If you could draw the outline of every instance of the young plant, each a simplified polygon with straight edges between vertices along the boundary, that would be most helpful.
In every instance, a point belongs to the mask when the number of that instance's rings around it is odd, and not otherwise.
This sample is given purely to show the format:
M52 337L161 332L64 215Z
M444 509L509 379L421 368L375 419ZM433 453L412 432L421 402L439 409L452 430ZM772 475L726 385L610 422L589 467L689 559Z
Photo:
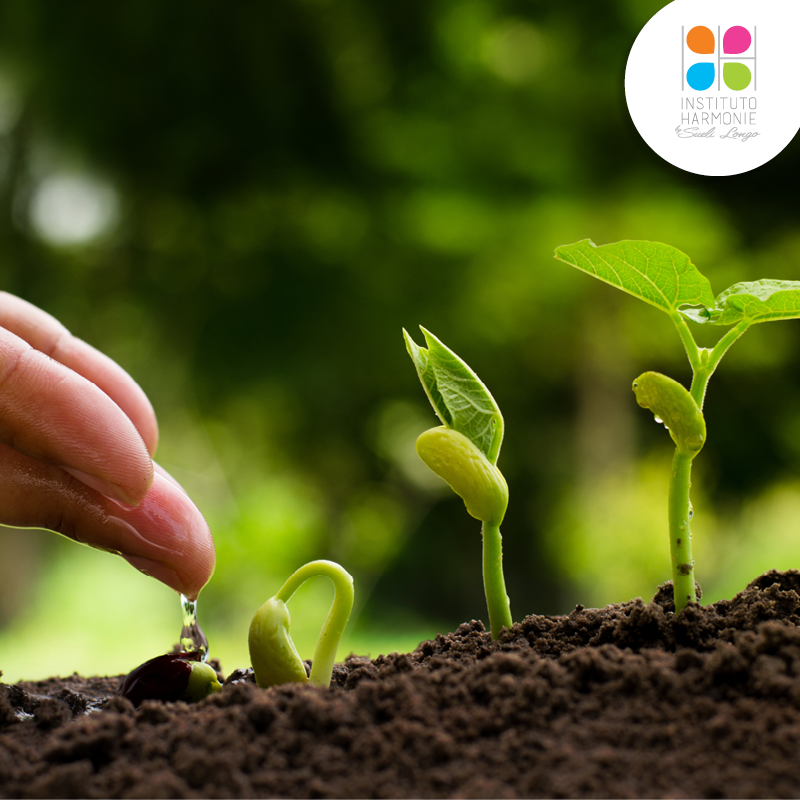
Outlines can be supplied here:
M589 239L556 248L556 258L660 309L670 317L684 346L693 374L689 391L680 384L658 373L646 372L634 381L633 388L640 405L653 411L658 421L666 425L676 446L669 485L668 517L676 614L696 599L694 573L689 525L692 512L689 498L692 462L705 443L706 427L702 412L708 381L722 358L734 342L752 325L765 321L800 318L800 282L773 280L737 283L715 297L709 282L682 252L668 245L644 241L625 241L596 247ZM729 327L712 348L698 347L687 321L699 325Z
M352 610L354 598L353 578L338 563L325 560L317 560L304 565L288 579L275 596L266 601L256 613L251 624L249 634L249 651L257 683L262 689L289 682L307 682L326 687L330 685L337 647ZM334 584L334 599L326 619L322 626L309 677L289 633L290 617L286 604L305 580L319 576L328 576Z
M503 437L503 418L491 394L470 367L429 332L421 327L428 349L417 346L404 329L403 333L407 348L433 409L443 424L421 434L416 443L417 454L433 472L445 480L463 500L469 514L482 522L483 558L483 577L492 637L497 639L502 628L513 625L503 572L501 525L508 503L508 486L496 465Z

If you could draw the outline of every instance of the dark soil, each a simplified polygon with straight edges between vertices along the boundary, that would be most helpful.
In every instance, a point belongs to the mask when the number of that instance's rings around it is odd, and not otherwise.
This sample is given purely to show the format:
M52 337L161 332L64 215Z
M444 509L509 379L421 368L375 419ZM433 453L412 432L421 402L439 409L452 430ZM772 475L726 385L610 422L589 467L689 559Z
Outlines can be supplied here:
M479 622L464 623L455 632L424 643L412 654L382 656L375 660L353 657L338 667L330 690L294 685L260 691L244 670L230 675L222 692L195 705L146 701L138 710L115 694L120 678L70 678L0 686L0 797L798 797L800 791L800 572L767 572L732 600L688 608L676 618L668 585L648 604L638 600L597 610L579 607L567 617L528 617L494 643Z

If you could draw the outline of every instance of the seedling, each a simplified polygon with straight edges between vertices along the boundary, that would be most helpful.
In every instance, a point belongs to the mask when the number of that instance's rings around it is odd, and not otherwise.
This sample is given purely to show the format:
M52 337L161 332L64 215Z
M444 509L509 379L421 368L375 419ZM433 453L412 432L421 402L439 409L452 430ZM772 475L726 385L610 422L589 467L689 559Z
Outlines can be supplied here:
M290 682L307 682L326 687L330 685L337 647L352 610L354 598L353 579L338 563L325 560L317 560L306 564L296 571L284 584L275 596L266 601L256 613L251 624L249 634L249 650L257 684L263 688ZM289 634L290 616L286 604L305 581L316 576L328 576L334 583L334 599L327 617L322 626L309 676Z
M556 258L648 303L667 313L675 326L686 351L693 374L690 389L658 373L647 372L634 381L633 388L639 405L652 410L658 420L666 425L676 446L670 479L668 509L672 569L676 614L696 599L689 521L693 515L689 498L692 462L706 441L706 427L702 412L708 381L728 349L751 325L765 321L800 318L800 281L763 280L735 284L715 297L709 282L682 252L668 245L644 241L625 241L596 247L589 239L555 249ZM698 347L687 321L700 325L730 327L712 348Z
M416 444L417 454L433 472L445 480L463 500L469 514L482 522L483 558L483 578L492 636L498 639L501 629L512 625L509 599L506 593L502 561L502 538L499 530L508 505L508 489L505 479L496 465L503 437L503 417L492 395L469 366L428 331L422 328L428 348L418 347L404 329L406 345L426 394L443 425L421 433Z

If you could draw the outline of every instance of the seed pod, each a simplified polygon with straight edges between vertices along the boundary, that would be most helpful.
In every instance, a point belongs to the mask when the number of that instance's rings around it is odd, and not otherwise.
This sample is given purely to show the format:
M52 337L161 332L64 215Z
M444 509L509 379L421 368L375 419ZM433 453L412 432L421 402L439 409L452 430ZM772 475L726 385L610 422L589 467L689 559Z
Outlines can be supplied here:
M633 390L639 405L652 411L667 427L672 438L679 450L696 454L703 447L706 437L706 426L702 412L693 398L683 385L664 375L654 372L645 372L633 382Z
M212 667L200 661L201 655L197 652L162 655L149 660L130 672L123 680L118 691L119 695L129 700L137 707L145 700L178 701L195 702L222 688Z
M470 439L445 425L424 432L417 439L416 448L418 455L433 472L446 481L463 500L470 515L486 523L499 524L504 517L508 502L508 487L502 474Z

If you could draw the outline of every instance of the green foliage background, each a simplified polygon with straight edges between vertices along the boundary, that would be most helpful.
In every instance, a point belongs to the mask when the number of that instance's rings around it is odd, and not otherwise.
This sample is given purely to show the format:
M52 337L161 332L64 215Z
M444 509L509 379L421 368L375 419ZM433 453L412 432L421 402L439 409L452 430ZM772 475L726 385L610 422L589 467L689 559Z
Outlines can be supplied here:
M294 568L311 557L337 559L356 576L357 613L340 655L401 649L485 613L480 576L479 526L415 458L414 439L435 422L399 334L421 323L468 361L503 409L507 431L500 463L512 496L504 528L508 587L516 617L649 596L669 575L665 493L672 443L633 398L630 381L647 368L687 381L685 356L667 317L552 260L553 247L590 236L597 244L629 238L665 241L685 251L717 288L763 277L800 279L800 245L791 175L799 167L796 143L755 173L708 179L676 170L647 149L629 120L623 90L625 61L638 31L664 3L632 0L555 3L475 0L286 0L226 7L200 0L190 7L145 0L131 5L8 0L0 6L0 285L50 312L127 368L152 398L161 426L160 462L182 482L210 522L218 548L218 570L199 602L201 622L226 670L245 665L248 619ZM737 344L712 381L706 405L709 440L695 471L695 557L706 600L732 595L765 568L800 566L800 331L796 322L759 327ZM120 672L172 646L181 625L177 598L120 561L42 532L4 531L0 589L0 666L7 680L72 672ZM56 235L63 208L46 205L47 189L68 178L92 182L109 224L80 242ZM329 588L310 586L291 603L298 647L309 657Z

